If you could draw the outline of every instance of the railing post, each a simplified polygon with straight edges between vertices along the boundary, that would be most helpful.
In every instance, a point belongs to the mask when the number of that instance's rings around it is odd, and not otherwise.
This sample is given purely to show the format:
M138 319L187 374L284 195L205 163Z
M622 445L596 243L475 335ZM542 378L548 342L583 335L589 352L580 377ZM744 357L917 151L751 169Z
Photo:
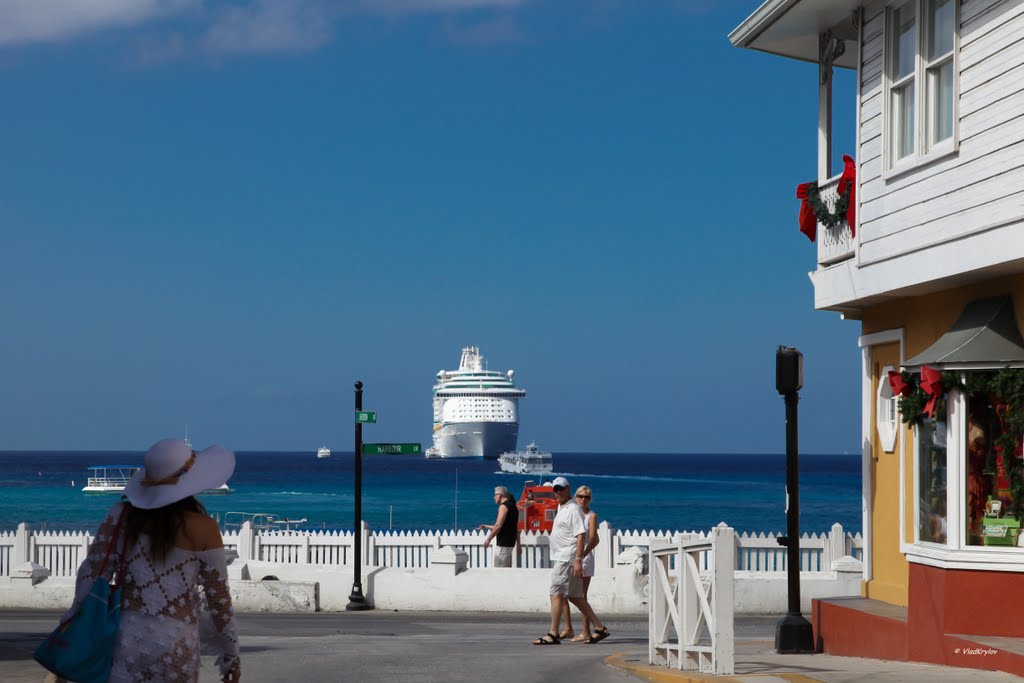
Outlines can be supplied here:
M240 561L251 561L256 559L253 554L254 546L254 540L252 524L248 519L240 526L238 534L237 553Z
M712 641L715 647L714 660L714 675L732 675L734 671L734 590L735 551L736 547L735 532L723 522L712 530L713 583L712 608L714 627Z
M612 542L614 535L614 531L607 521L602 521L598 526L598 536L599 544L595 550L595 573L599 570L610 569L614 567L614 557L613 553Z
M661 643L662 637L661 629L667 615L667 610L660 580L662 568L659 564L660 560L655 554L653 549L648 548L649 586L649 623L648 632L649 656L648 663L654 665L665 665L669 662L662 661L657 646Z
M822 571L832 571L837 561L847 554L846 549L846 540L844 530L841 524L837 522L831 528L829 536L829 541L830 555L827 559L829 565L822 567Z
M370 548L373 541L373 537L368 524L363 520L360 525L361 543L363 552L362 563L364 567L368 567L372 566L376 556L375 548Z
M15 543L12 550L12 567L16 567L26 562L32 561L31 552L32 529L30 524L22 522L18 525L15 536Z
M302 537L302 544L300 554L301 557L300 562L306 564L310 563L310 539L308 533L304 533Z
M82 540L77 558L78 561L75 570L77 575L77 570L86 559L88 556L88 552L91 540L88 533L82 533Z
M677 627L680 655L681 669L701 671L700 655L693 655L685 649L699 643L700 635L697 631L701 609L698 594L703 592L703 587L699 578L694 576L689 566L691 557L689 549L683 545L684 541L680 538L676 558L677 568L678 604L681 623Z

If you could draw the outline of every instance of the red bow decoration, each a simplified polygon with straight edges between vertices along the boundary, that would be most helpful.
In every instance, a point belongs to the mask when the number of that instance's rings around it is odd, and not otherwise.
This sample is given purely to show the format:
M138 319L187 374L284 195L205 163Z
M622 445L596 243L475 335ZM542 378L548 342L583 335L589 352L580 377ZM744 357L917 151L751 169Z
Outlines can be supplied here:
M933 369L925 365L921 367L921 380L920 385L925 394L930 397L923 411L925 415L934 418L938 400L942 396L941 377L941 373L937 370Z
M901 373L893 370L888 371L888 381L894 395L904 396L911 391L911 385L904 380Z
M806 235L812 243L816 241L816 235L817 219L810 204L808 197L808 190L814 183L807 182L797 186L796 194L797 198L802 200L799 212L799 219L800 232Z
M845 192L847 182L849 182L849 201L846 212L846 219L851 231L851 236L855 236L855 210L856 204L855 197L856 175L856 167L855 162L849 155L843 155L844 170L837 184L837 191L840 196Z
M856 165L854 159L847 155L843 155L844 169L837 183L837 192L841 197L848 189L849 197L845 219L851 230L851 236L855 236L856 201L855 197L856 175ZM802 201L800 206L798 219L800 232L806 235L812 242L816 241L817 218L814 213L809 200L809 191L817 183L809 182L798 184L796 191L796 197Z

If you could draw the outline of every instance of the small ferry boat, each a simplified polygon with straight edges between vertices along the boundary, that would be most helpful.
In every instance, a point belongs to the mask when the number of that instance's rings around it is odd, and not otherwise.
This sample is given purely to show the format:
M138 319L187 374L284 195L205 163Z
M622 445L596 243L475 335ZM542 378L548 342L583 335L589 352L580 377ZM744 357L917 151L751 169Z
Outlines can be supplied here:
M331 453L330 449L325 446L323 446L318 449L317 454L317 458L321 459L326 458L331 458Z
M545 475L553 472L553 463L551 453L540 450L535 443L530 443L525 451L518 451L502 453L498 459L498 464L503 472L519 474L530 474Z
M88 467L90 474L87 478L87 483L81 492L88 493L120 493L136 473L143 468L139 466L125 465L107 465ZM234 492L226 483L218 487L205 490L201 495L214 494L228 494Z

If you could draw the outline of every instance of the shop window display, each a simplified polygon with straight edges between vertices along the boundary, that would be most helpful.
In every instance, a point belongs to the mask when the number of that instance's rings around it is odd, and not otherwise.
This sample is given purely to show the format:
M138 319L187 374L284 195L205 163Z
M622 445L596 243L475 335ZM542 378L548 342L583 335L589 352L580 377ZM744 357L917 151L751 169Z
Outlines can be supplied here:
M919 489L919 540L929 542L945 544L948 536L947 511L946 507L947 495L946 467L947 449L947 431L945 422L930 418L920 421L917 432L918 445Z
M1019 520L1007 512L1012 509L1013 500L1010 479L1003 453L1004 433L1003 404L982 396L968 397L967 448L967 485L966 536L968 545L1016 546L1020 527ZM1020 457L1020 444L1018 439L1014 457Z
M1024 517L1024 456L1021 451L1024 432L1024 368L1009 368L963 372L941 371L922 365L919 374L907 371L887 373L893 394L898 395L902 421L915 427L917 453L918 541L958 545L961 533L965 546L1024 546L1020 524ZM947 445L956 461L957 479L953 482L957 508L947 517ZM959 407L954 411L956 444L947 444L946 428L949 403ZM956 533L950 534L950 519Z

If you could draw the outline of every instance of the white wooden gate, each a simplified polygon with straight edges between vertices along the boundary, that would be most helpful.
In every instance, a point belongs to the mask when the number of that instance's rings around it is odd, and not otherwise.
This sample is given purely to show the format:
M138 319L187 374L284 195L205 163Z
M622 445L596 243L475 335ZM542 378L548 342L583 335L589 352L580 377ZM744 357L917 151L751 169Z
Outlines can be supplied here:
M649 556L650 578L649 625L649 664L720 675L734 674L734 571L736 559L734 530L723 523L712 530L710 540L681 538L673 543L652 544Z

